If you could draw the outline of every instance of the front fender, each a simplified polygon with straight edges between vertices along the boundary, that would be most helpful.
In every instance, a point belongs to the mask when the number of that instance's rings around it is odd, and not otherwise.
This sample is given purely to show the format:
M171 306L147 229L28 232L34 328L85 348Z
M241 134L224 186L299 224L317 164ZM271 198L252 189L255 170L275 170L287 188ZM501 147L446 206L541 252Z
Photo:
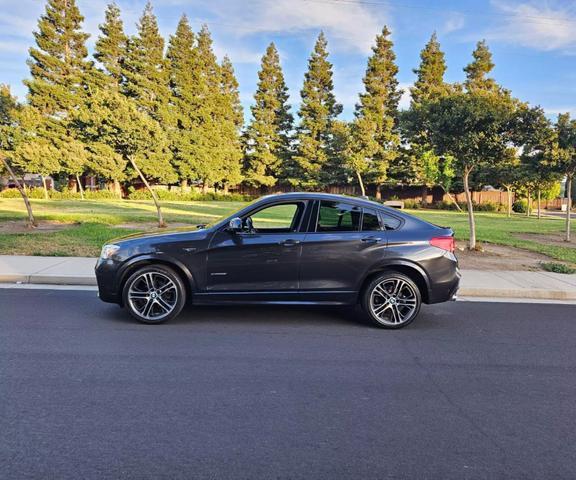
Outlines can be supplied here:
M196 289L197 284L193 274L185 264L173 257L164 253L149 253L135 256L124 262L118 273L116 283L116 291L121 292L121 288L129 275L136 269L142 266L156 263L160 263L171 266L184 275L192 292Z

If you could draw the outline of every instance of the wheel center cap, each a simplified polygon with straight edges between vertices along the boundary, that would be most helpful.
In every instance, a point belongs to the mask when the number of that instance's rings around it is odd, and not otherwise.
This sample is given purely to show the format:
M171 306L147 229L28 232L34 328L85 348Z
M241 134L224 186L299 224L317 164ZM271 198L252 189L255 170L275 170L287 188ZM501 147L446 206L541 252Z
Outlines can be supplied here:
M157 296L156 292L152 292L150 296L151 296L152 299L155 299Z
M393 297L389 299L389 303L393 305L396 304L396 298Z

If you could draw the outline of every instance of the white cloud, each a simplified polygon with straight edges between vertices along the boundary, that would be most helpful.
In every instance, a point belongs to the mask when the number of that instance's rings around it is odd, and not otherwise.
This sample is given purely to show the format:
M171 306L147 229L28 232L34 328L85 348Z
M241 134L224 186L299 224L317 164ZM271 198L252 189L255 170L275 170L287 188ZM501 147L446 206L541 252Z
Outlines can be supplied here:
M555 118L558 115L564 113L570 113L572 117L576 117L576 105L570 105L572 106L550 107L543 107L544 111L547 116Z
M553 2L515 3L505 0L492 0L492 5L505 16L495 29L487 34L485 38L503 41L544 51L560 50L569 53L576 53L576 13L570 11L567 4L562 5Z
M359 51L363 53L368 53L376 35L385 23L381 14L376 14L363 5L350 2L338 4L321 0L255 0L248 2L239 2L227 0L213 0L209 7L214 15L219 18L234 19L232 24L229 20L220 24L219 28L240 37L261 33L288 33L324 30L335 48L339 50Z
M444 34L448 34L462 29L465 25L465 15L459 12L447 12L446 19L444 23L440 29L440 32Z

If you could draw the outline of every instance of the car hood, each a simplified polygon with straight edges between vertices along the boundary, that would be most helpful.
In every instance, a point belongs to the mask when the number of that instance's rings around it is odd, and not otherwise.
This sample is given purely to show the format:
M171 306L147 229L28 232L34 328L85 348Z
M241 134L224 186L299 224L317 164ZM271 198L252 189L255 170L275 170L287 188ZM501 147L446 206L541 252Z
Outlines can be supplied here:
M207 229L196 226L187 226L185 227L181 227L166 229L159 229L145 232L137 233L115 238L109 243L119 244L136 242L141 241L154 241L179 235L184 233L190 236L201 238L205 235Z

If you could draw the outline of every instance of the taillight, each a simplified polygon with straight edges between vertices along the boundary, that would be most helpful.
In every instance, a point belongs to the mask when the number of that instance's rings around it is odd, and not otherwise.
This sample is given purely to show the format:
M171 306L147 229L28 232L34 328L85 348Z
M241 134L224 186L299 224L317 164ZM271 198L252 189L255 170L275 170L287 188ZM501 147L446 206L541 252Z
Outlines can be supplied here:
M450 252L455 252L455 241L453 236L442 236L440 237L434 237L429 241L430 245Z

